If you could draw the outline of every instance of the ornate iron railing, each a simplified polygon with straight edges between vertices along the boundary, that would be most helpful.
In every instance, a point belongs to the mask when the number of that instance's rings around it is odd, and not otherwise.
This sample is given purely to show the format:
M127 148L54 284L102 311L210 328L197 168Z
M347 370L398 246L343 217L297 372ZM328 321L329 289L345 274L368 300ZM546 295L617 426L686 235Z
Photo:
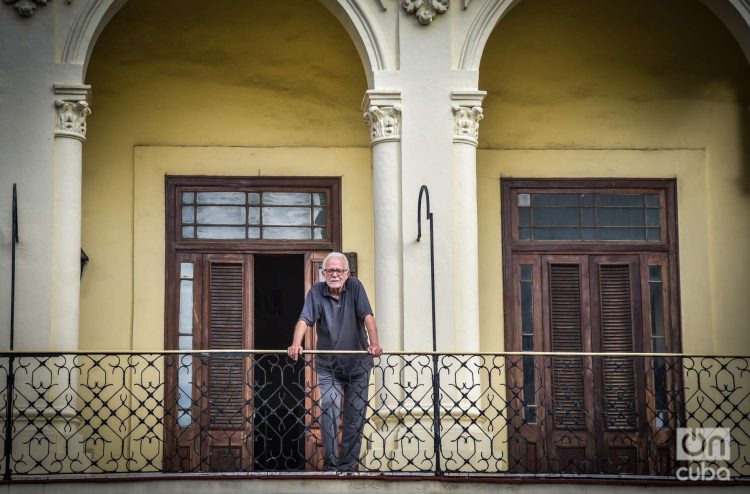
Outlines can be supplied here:
M120 353L116 354L0 353L0 399L5 445L1 463L6 480L32 476L162 472L310 472L324 468L324 449L320 431L322 408L330 409L329 392L319 386L317 368L330 368L343 381L369 371L369 385L345 417L363 414L362 445L355 469L360 472L523 476L673 478L701 468L736 479L750 478L750 357L659 355L514 353L492 354L386 354L372 361L363 354L306 353L296 363L280 352L242 351Z

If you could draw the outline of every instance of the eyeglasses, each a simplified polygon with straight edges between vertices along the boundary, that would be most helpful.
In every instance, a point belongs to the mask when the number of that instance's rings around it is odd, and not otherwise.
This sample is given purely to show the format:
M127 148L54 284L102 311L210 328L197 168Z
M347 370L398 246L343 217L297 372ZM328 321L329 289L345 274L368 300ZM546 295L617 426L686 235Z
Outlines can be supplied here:
M345 273L349 271L348 270L338 269L322 269L323 273L329 275L336 275L341 276Z

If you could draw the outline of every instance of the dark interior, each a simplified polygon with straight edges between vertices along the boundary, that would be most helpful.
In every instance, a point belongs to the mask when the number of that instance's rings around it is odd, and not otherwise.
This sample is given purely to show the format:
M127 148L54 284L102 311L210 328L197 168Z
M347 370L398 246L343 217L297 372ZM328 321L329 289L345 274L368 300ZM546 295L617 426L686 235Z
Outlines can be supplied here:
M295 364L284 353L256 354L253 367L254 379L254 468L264 470L295 470L304 468L304 367L301 359ZM298 319L304 300L304 255L254 255L254 349L277 350L285 349L291 344L294 326Z

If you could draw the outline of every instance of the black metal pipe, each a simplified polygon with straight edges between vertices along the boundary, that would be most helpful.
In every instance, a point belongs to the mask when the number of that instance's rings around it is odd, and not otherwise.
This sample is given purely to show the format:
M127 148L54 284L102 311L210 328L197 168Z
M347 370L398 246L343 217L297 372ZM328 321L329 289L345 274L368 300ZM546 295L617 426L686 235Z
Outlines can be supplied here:
M429 222L430 226L430 253L431 287L432 335L433 344L432 349L436 353L436 322L435 289L434 250L433 214L430 209L429 192L427 185L422 185L420 189L418 200L418 230L417 241L421 240L421 208L423 194L426 201L426 218ZM441 445L440 402L439 398L440 384L438 365L438 355L432 355L433 379L433 424L435 464L435 475L439 476L443 475L440 458L441 452Z
M11 263L11 293L10 316L10 350L14 351L14 330L15 308L15 284L16 262L16 244L19 240L18 227L17 198L17 188L14 182L12 190L12 226L11 249L12 256Z

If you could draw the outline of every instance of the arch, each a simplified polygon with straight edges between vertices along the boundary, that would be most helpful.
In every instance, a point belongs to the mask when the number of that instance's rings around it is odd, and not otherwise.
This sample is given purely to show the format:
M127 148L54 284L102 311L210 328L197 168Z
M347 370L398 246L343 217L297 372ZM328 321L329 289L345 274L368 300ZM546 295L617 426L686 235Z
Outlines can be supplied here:
M369 88L373 88L373 72L394 68L393 57L388 57L384 47L382 30L375 20L373 12L360 0L319 0L341 23L349 34L355 45L365 68ZM92 0L83 6L72 25L62 50L61 63L78 65L82 66L81 80L85 79L85 74L90 56L97 39L108 23L121 8L126 4L128 0Z
M125 4L128 0L92 0L84 5L75 20L69 32L62 50L61 62L65 64L82 65L81 80L84 81L89 58L97 39L108 23Z
M396 70L396 66L393 57L389 57L384 45L384 35L371 10L363 0L319 0L325 7L329 9L344 27L349 34L355 45L365 68L369 88L374 89L374 73L383 70Z
M522 0L487 0L481 7L471 23L459 55L458 68L462 70L478 70L486 43L494 29L503 17ZM750 63L750 0L699 0L713 12L727 28L739 44L746 58Z

